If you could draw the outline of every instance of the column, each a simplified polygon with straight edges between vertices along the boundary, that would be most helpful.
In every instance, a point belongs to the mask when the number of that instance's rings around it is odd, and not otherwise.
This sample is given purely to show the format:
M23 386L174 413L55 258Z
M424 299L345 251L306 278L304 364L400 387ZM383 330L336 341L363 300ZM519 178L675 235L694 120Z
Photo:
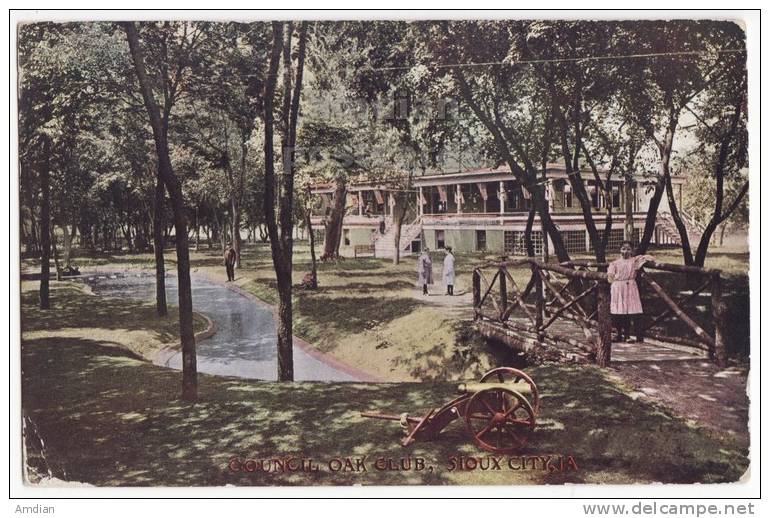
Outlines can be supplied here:
M499 209L500 216L503 216L505 211L504 209L505 207L505 197L504 182L500 180L499 184L499 188L498 197L500 204L500 211Z
M362 191L358 191L358 215L361 216L363 215L363 200Z
M419 189L417 204L418 206L418 213L421 217L424 215L423 198L424 200L422 186L420 186Z
M462 203L461 190L461 186L460 184L456 184L455 194L455 198L457 206L457 212L458 214L462 214Z

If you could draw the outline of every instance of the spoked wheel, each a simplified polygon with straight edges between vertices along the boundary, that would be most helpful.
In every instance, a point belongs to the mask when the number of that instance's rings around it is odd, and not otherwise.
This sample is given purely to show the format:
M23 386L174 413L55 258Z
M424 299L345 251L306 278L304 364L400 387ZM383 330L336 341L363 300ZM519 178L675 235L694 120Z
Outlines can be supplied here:
M499 367L489 371L482 376L480 382L485 383L497 383L510 384L510 388L515 391L526 394L526 390L522 390L523 384L528 385L531 396L531 406L536 416L539 414L539 393L536 385L532 378L522 371L511 367Z
M535 426L535 413L532 407L525 397L513 390L505 388L496 387L479 391L473 394L467 404L465 415L467 429L476 443L483 449L490 452L504 454L513 453L526 444Z

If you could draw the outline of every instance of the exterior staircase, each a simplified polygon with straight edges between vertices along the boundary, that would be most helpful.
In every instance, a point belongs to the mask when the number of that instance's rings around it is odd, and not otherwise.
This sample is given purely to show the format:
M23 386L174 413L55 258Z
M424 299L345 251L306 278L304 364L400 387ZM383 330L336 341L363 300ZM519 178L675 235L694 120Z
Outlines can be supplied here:
M658 238L661 244L672 244L681 245L681 239L672 215L667 211L658 212L656 229L659 231ZM680 211L680 215L686 227L691 246L697 246L702 236L704 229L690 217L687 214Z
M394 253L395 227L391 221L387 224L384 234L377 234L373 241L375 248L375 256L379 258L392 258ZM419 218L410 224L402 224L401 229L400 244L400 256L411 255L411 243L422 233L422 225Z

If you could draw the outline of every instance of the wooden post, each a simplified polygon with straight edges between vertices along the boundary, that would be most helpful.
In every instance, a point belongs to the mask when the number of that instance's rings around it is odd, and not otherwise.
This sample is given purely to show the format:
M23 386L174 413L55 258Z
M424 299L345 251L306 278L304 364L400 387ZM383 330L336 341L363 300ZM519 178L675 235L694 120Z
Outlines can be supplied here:
M536 313L535 318L536 322L536 326L539 330L543 325L544 311L545 306L543 284L542 280L537 270L538 266L533 264L532 269L533 273L536 277L535 283L536 305Z
M480 275L478 270L474 270L472 276L473 308L474 306L474 319L478 318L477 317L475 311L476 308L479 308L481 300L481 282Z
M712 314L714 322L714 355L717 365L723 368L727 366L728 357L725 338L726 334L725 330L726 324L726 307L722 295L722 281L719 271L712 273L711 284L711 294Z
M597 287L597 304L598 338L596 354L596 363L601 367L605 367L609 365L611 360L611 341L612 327L610 309L610 284L605 281L600 281Z
M506 271L505 266L500 266L499 273L500 302L500 319L502 320L507 308L508 304L507 296Z

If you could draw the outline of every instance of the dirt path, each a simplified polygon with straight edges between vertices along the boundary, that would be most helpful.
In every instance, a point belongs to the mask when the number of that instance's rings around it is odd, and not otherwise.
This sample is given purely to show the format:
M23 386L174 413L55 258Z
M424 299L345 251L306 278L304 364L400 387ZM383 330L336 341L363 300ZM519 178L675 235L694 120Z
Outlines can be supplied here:
M613 364L610 370L611 376L632 388L631 397L648 399L660 403L674 411L674 413L721 436L730 436L743 445L749 445L748 426L748 415L749 401L747 393L748 372L745 368L733 367L722 370L707 360L690 360L684 361L626 362Z

